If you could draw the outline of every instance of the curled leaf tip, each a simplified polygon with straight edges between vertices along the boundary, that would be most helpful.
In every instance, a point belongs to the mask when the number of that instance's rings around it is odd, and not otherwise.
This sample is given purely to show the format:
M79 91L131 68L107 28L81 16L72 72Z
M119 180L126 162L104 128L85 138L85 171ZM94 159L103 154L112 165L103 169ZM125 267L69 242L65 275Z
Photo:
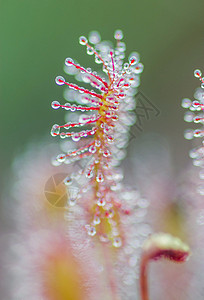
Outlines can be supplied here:
M178 238L166 233L158 233L151 235L145 242L143 246L143 250L145 255L146 255L150 258L148 259L157 260L163 258L171 260L175 262L184 262L189 258L190 254L190 249L188 245L183 242Z

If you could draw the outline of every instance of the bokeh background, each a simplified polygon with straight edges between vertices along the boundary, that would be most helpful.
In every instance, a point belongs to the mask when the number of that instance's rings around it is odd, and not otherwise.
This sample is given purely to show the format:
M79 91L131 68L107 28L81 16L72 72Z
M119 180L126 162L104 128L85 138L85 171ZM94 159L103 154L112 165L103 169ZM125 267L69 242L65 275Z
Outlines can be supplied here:
M53 123L62 123L63 111L55 113L51 108L50 103L54 100L63 100L63 88L57 87L54 81L56 75L63 75L64 58L72 57L86 67L94 67L93 57L87 56L85 50L78 42L78 36L83 35L87 36L90 31L96 30L101 33L102 39L113 40L113 34L116 29L123 29L128 54L135 50L139 52L145 67L141 80L140 90L161 112L158 117L153 117L143 124L143 133L138 134L137 139L130 144L132 156L140 143L143 134L147 135L151 132L155 132L168 140L168 150L171 154L172 160L172 167L175 174L181 172L190 161L188 153L192 143L183 139L183 132L188 126L183 120L184 111L181 107L181 99L185 97L193 97L194 89L200 84L193 76L193 70L198 67L204 71L204 0L173 0L169 1L165 0L101 0L0 0L0 18L1 22L0 31L0 130L1 134L0 145L0 195L10 183L10 167L15 156L23 152L26 145L31 141L41 141L46 138L49 144L53 139L50 135L50 129ZM5 217L0 205L0 218L4 222Z
M8 180L7 171L15 155L23 150L28 141L49 135L51 125L63 117L63 110L61 115L54 113L50 106L51 101L58 99L62 100L62 88L57 87L54 82L55 75L63 74L64 59L69 56L78 60L82 65L94 67L93 58L86 55L84 48L78 44L78 38L81 34L86 35L92 30L99 30L103 39L112 40L114 31L119 28L123 30L127 47L127 54L134 50L138 51L145 66L140 89L162 112L159 116L144 124L144 132L155 131L164 135L168 138L176 168L181 168L188 160L187 152L191 144L183 139L183 131L187 126L183 121L183 110L180 106L182 97L192 97L194 89L198 86L198 82L193 76L193 70L197 67L204 68L204 50L203 19L204 1L176 0L167 1L161 0L147 1L129 0L123 1L93 0L79 1L63 0L0 0L1 25L0 27L1 45L0 83L1 87L1 115L0 119L1 141L1 185Z

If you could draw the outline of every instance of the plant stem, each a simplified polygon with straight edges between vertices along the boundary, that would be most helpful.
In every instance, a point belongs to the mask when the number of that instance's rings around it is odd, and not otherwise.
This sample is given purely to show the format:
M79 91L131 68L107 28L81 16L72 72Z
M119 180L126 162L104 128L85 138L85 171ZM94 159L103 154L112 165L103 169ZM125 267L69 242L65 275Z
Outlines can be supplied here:
M140 267L140 287L141 299L144 300L149 300L148 291L147 274L148 258L146 255L142 255Z
M115 281L112 267L110 258L110 254L107 248L107 245L103 244L102 247L103 252L104 256L104 262L106 266L106 268L107 278L110 286L111 296L112 300L121 300L117 293L116 285Z

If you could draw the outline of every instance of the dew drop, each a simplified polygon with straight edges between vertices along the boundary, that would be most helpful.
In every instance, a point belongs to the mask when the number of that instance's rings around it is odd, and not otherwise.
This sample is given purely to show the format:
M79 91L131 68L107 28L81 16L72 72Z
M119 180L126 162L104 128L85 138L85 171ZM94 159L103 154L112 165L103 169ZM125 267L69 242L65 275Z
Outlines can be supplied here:
M72 183L72 178L69 176L67 176L64 180L64 184L67 185L71 185Z
M89 148L89 152L91 153L95 153L96 151L96 147L93 145L92 144Z
M93 55L94 53L93 49L88 47L87 48L87 54L89 55Z
M114 117L113 115L111 119L114 121L117 121L119 117L117 116L119 115L114 115Z
M96 177L96 181L99 182L103 182L104 180L103 174L102 173L98 173Z
M108 135L107 137L107 141L110 143L112 143L114 141L114 137L112 135Z
M184 135L185 139L189 140L193 139L194 135L194 134L192 129L187 129L184 133Z
M97 64L101 64L102 63L101 59L97 56L95 56L95 61Z
M60 133L60 137L61 139L65 139L66 138L66 134L67 133L64 132Z
M94 171L90 170L86 173L86 177L88 178L92 178L93 176L93 172Z
M70 108L71 113L72 112L76 111L76 106L72 105Z
M69 58L66 58L65 61L65 65L68 66L72 66L74 62L73 59Z
M58 154L56 158L58 162L64 162L66 158L66 155L64 154L59 154L59 156Z
M122 245L122 241L120 237L115 237L113 240L113 246L117 248L121 247Z
M100 224L101 220L100 220L99 216L95 215L93 220L93 224L96 225Z
M60 107L60 103L58 101L54 101L51 103L51 107L54 109L59 109Z
M114 38L117 40L122 40L123 38L123 32L120 30L116 30L114 34Z
M132 66L136 64L137 62L137 58L135 56L131 56L129 59L129 62Z
M181 104L183 108L189 108L191 105L192 101L188 98L184 98L182 101L182 104Z
M56 158L52 158L51 162L53 166L60 166L61 164L61 162L57 161L57 159Z
M89 35L89 41L93 44L95 44L99 43L101 39L100 34L96 31L91 31Z
M111 219L114 215L114 210L112 209L110 209L106 211L105 215L106 217Z
M52 127L51 131L51 135L54 136L58 135L60 132L60 128L58 124L54 124Z
M75 142L78 142L80 139L80 135L78 134L76 134L72 136L72 140Z
M193 113L189 111L186 113L185 112L184 119L186 122L192 122L194 119L194 115L195 117L194 113Z
M111 154L109 150L107 148L103 153L104 158L105 157L109 157Z
M65 79L61 76L57 76L55 79L56 84L60 85L64 85L65 83Z
M201 129L197 129L195 130L194 131L194 137L202 137L203 135L203 133Z
M87 38L83 36L80 36L79 41L80 44L82 45L86 45L87 43Z
M138 63L135 68L134 71L135 74L139 74L142 73L143 69L144 69L144 65L142 63Z
M101 234L99 237L100 241L105 243L108 242L108 236L105 234Z
M194 72L194 76L197 78L200 78L202 75L201 71L198 69L197 68Z
M97 201L97 205L103 207L106 203L105 199L103 198L99 198Z
M147 208L149 204L149 201L148 200L144 198L140 198L137 203L140 208Z
M198 186L197 190L200 195L204 195L204 185L199 185L201 186Z
M95 146L98 147L102 146L101 145L101 141L100 140L96 140L95 142Z
M75 205L77 201L76 202L76 198L72 197L71 196L68 200L68 202L70 206L74 206Z
M200 108L200 102L196 100L192 102L192 106L196 108Z
M89 225L85 225L85 227L87 231L88 235L93 236L96 234L96 230L94 226Z

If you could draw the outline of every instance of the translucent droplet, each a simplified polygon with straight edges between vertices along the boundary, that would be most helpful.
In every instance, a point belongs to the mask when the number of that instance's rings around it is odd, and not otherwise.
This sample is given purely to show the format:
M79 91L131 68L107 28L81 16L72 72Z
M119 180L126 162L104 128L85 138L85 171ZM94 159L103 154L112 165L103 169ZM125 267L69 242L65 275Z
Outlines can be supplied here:
M89 55L93 55L94 53L93 49L89 47L87 47L87 54Z
M187 129L184 133L184 137L188 140L189 140L193 139L194 135L194 133L192 129Z
M121 247L122 245L122 241L120 237L115 237L113 240L113 246L117 248Z
M196 100L192 102L192 106L196 108L199 108L200 106L200 102Z
M72 112L76 111L76 106L74 105L73 104L70 108L71 113Z
M203 135L203 134L202 130L198 129L194 130L194 137L202 137Z
M60 107L60 103L58 101L54 101L51 103L51 107L54 109L59 109Z
M107 137L107 141L110 143L112 143L114 141L114 137L112 135L108 135Z
M93 224L96 225L100 224L101 220L100 220L99 216L95 215L93 220Z
M93 172L94 171L90 170L86 173L86 177L88 178L92 178L93 176Z
M135 267L137 264L138 258L135 254L133 257L132 255L129 259L129 266L131 267Z
M142 72L144 68L144 65L142 63L138 63L134 69L134 73L137 74L143 73Z
M132 51L129 57L129 60L133 55L136 59L138 63L140 59L140 57L139 53L134 51L133 53Z
M204 195L204 185L199 185L201 186L198 186L197 190L200 195Z
M199 123L204 119L201 117L197 116L193 118L194 123Z
M83 36L80 36L79 41L80 44L82 45L86 45L87 43L87 38Z
M60 132L60 128L58 124L54 124L52 127L51 131L51 135L54 136L58 135Z
M53 158L52 158L51 162L53 166L60 166L61 165L61 161L60 163L56 158L57 157Z
M91 145L89 148L89 152L91 153L95 153L96 152L96 148L95 145Z
M111 119L114 121L117 121L119 117L117 116L119 115L114 115L114 117L113 115Z
M108 236L105 234L101 234L99 237L100 241L105 243L108 242Z
M125 53L126 47L125 43L121 42L119 43L118 44L118 50L123 54L124 51ZM121 56L120 54L120 58L123 59L124 57L124 55Z
M85 227L87 231L88 235L93 236L96 234L96 230L94 226L88 225L85 226Z
M99 43L101 39L100 34L96 31L91 31L89 35L89 41L93 44L95 44Z
M105 216L108 218L112 218L114 215L114 210L112 209L108 209L110 210L106 211Z
M74 61L73 60L72 58L66 58L65 61L65 65L68 66L73 66Z
M95 61L97 64L101 64L102 63L101 59L97 56L95 56Z
M114 38L117 40L122 40L123 38L123 32L120 30L116 30L114 34Z
M57 161L61 162L65 161L66 157L66 155L64 154L60 154L56 157Z
M72 136L72 140L75 142L78 142L80 139L80 135L78 134L76 134Z
M184 120L187 122L192 122L194 118L195 115L193 115L195 114L189 111L187 112L186 112L184 116Z
M65 132L61 132L60 134L60 138L63 139L67 138L66 137L66 133Z
M197 68L194 72L194 76L198 78L200 78L202 76L202 72L198 69Z
M101 145L101 141L100 140L96 140L95 142L95 146L98 147L102 146Z
M67 185L71 185L72 183L72 178L69 176L67 176L64 180L64 184Z
M102 173L98 173L96 177L96 181L99 182L103 182L104 180L103 174Z
M129 62L132 66L136 64L137 62L137 58L135 56L131 56L129 59Z
M72 197L71 196L68 200L68 202L70 206L74 206L75 205L77 201L76 198Z
M103 207L106 203L105 199L103 198L99 198L97 201L97 205Z
M182 100L182 104L181 104L183 108L189 108L191 106L192 102L189 98L185 98Z
M104 158L105 157L109 157L111 154L109 150L107 148L103 153Z
M56 84L60 85L64 85L65 83L65 79L61 76L57 76L55 79Z

